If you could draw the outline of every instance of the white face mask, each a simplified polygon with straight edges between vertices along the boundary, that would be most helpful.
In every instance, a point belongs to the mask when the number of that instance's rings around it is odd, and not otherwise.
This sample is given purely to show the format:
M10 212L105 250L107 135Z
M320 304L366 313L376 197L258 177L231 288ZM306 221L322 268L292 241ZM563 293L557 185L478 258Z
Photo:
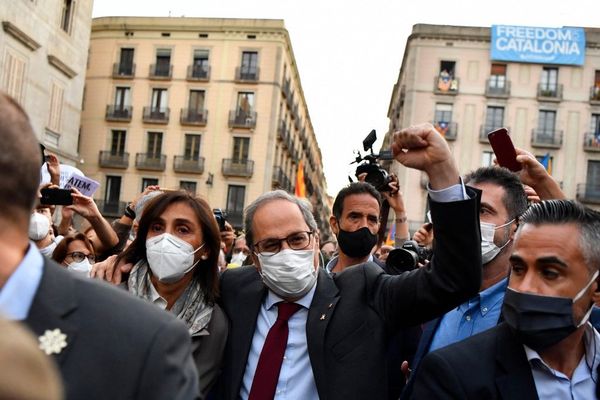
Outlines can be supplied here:
M39 241L45 238L49 234L50 226L50 221L46 216L41 214L37 212L31 213L29 228L29 238L34 241Z
M244 252L234 253L231 259L231 264L235 264L241 266L246 259L248 257L243 253Z
M494 236L495 230L506 226L512 223L514 219L504 224L497 227L495 224L480 221L481 233L482 238L481 242L482 264L486 264L492 261L500 252L500 251L510 243L511 239L507 240L507 241L502 247L498 247L494 242Z
M78 273L85 274L85 276L89 277L89 274L91 270L92 266L87 258L86 257L83 261L79 262L73 262L67 265L67 269Z
M285 249L271 256L257 255L261 265L261 274L263 281L268 288L278 295L284 298L292 298L301 297L310 291L316 283L317 279L317 272L314 266L314 250L301 250Z
M146 254L149 266L152 272L161 282L170 283L178 281L198 263L194 261L194 254L204 246L204 242L201 246L194 250L193 246L185 241L175 236L168 233L164 233L146 241Z
M44 255L50 259L58 243L55 241L54 240L51 244L44 248L38 250Z

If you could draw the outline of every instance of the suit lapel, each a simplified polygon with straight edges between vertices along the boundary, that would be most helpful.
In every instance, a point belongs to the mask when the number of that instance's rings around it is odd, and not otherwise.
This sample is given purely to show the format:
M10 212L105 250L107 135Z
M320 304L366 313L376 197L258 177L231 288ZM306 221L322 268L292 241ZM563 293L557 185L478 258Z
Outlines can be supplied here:
M409 366L415 371L423 357L428 353L434 335L440 323L442 318L442 317L431 320L424 324L422 328L422 332L415 355L413 359L413 365Z
M58 354L51 354L59 364L63 363L67 356L76 339L78 329L74 323L69 320L69 316L78 306L77 300L73 294L75 282L73 277L66 271L52 262L45 260L43 272L40 284L34 298L28 315L25 321L26 325L38 336L49 336L48 332L54 331L58 329L59 333L66 335L66 347L59 350Z
M321 397L325 397L326 390L325 381L325 375L326 371L325 362L325 336L327 328L339 299L339 291L329 273L322 268L319 268L319 274L317 284L312 302L309 310L306 329L307 335L307 343L309 355L317 388Z
M522 346L514 337L507 325L503 323L499 326L496 345L496 359L499 366L496 378L496 383L497 389L503 399L513 399L517 398L538 399L538 397L530 366Z

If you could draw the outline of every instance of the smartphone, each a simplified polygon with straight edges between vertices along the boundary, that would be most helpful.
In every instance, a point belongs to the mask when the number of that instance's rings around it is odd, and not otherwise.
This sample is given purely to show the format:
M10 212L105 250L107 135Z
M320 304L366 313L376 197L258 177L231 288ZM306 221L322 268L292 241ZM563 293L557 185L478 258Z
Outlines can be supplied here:
M66 189L50 188L41 189L41 196L40 203L46 205L72 205L73 201L70 190Z
M488 134L488 140L494 152L499 165L505 167L514 172L520 171L522 167L520 163L516 160L517 154L514 146L506 128L500 128L489 133Z

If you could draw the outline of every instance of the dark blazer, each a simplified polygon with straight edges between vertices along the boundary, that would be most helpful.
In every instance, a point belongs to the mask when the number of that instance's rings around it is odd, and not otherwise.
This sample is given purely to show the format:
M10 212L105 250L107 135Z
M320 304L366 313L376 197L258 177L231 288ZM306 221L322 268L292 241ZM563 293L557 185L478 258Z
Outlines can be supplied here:
M67 346L58 354L52 354L60 369L67 399L195 399L198 395L198 377L191 354L191 341L185 325L173 316L106 283L79 277L46 259L40 284L34 298L25 324L39 337L49 330L59 329L66 337Z
M366 263L348 268L332 277L320 268L314 296L309 310L306 329L309 355L318 393L321 399L344 399L353 398L386 399L388 389L386 360L389 338L401 327L414 326L446 312L478 292L481 281L481 267L478 198L469 188L472 198L465 201L446 203L430 203L436 231L436 252L431 263L426 267L396 276L386 275L380 267L373 263ZM258 313L267 291L255 267L242 267L223 272L221 279L221 299L224 310L230 321L230 327L220 388L221 398L234 400L238 397L255 328Z

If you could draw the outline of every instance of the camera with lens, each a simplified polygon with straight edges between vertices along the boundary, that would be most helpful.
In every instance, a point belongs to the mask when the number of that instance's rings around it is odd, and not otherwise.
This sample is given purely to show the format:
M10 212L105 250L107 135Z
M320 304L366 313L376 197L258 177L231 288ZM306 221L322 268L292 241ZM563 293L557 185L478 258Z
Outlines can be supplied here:
M373 145L377 138L375 130L372 130L363 141L363 148L365 152L369 152L363 157L358 150L355 160L351 164L355 163L359 164L356 169L355 174L357 178L361 174L366 173L365 181L375 187L378 191L383 192L390 191L389 183L392 182L392 177L390 177L385 169L381 168L377 161L380 160L392 160L393 158L391 151L392 150L382 151L378 154L373 153Z
M412 240L408 240L399 248L394 249L390 252L386 261L386 266L392 268L398 272L398 273L410 271L417 268L419 263L423 264L430 259L433 253L432 249L418 245L416 241Z
M221 209L213 209L213 213L217 222L220 231L225 231L225 224L227 216L227 213Z

